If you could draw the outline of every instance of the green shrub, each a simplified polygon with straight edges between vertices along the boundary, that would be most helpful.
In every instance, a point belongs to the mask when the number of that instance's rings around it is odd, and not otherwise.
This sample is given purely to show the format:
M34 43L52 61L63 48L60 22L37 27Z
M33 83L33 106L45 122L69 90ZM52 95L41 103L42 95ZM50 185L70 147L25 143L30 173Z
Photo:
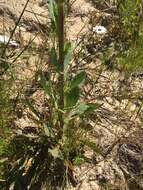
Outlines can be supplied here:
M139 36L140 24L140 12L142 8L142 5L141 0L125 0L127 1L121 0L117 0L117 7L120 19L123 24L123 25L126 29L126 32L127 30L129 37L130 35L131 40L135 41L138 37Z
M128 50L129 51L124 52L124 53L120 58L119 56L118 62L121 66L124 71L129 74L130 73L135 73L139 72L138 73L142 72L143 66L143 38L142 33L134 45L131 46Z

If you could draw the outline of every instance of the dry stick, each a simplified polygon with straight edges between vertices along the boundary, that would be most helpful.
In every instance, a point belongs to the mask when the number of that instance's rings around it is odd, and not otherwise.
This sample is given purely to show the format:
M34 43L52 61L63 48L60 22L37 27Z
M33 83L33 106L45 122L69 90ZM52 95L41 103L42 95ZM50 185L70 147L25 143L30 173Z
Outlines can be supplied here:
M3 58L6 52L6 50L10 42L10 40L11 40L18 25L21 20L22 17L28 4L30 0L27 0L27 1L22 11L20 17L19 15L18 21L17 21L13 30L7 43L5 47L3 52L2 57Z
M134 120L136 120L141 111L142 107L143 107L143 103L140 103L142 104L138 107L140 108L138 109L134 118ZM133 116L132 115L132 117L133 117Z
M35 17L39 25L40 26L41 24L40 20L38 18L39 15L36 13L35 12L32 8L30 5L31 11L28 12L34 13L33 14ZM47 34L44 33L41 28L39 27L41 33L46 36Z
M35 35L28 43L28 45L24 47L24 48L17 56L12 62L12 63L16 62L16 61L27 49L34 40L35 39L37 35Z
M16 61L27 49L32 42L33 42L37 35L36 35L28 42L27 46L25 46L23 50L19 53L13 61L7 61L6 59L0 58L0 61L2 61L8 64L8 66L5 70L4 68L4 71L0 73L0 76L4 75L6 72L8 68L10 68L13 63L16 62Z
M35 15L42 17L47 19L47 16L40 13L34 12ZM28 10L25 10L25 12L28 12L33 14L33 9L32 11ZM43 13L45 12L44 10ZM30 8L31 8L31 7L30 6Z

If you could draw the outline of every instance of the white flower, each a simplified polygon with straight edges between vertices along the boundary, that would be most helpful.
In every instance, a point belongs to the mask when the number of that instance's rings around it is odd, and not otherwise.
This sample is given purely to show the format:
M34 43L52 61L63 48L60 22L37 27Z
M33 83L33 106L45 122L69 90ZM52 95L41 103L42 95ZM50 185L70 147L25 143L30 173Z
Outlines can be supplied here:
M0 35L0 44L5 44L5 46L8 42L10 37L9 37L5 35ZM9 45L16 47L20 46L19 45L16 41L12 40L10 40Z
M93 32L96 32L98 34L103 34L107 33L107 29L103 26L99 25L95 25L97 26L93 27Z

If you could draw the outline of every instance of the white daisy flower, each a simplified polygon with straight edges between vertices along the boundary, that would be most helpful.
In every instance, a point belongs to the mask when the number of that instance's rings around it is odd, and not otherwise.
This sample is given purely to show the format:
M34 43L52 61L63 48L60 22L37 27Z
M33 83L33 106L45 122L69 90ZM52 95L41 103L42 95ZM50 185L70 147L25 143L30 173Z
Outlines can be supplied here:
M97 26L93 27L93 32L96 32L98 34L106 34L107 33L107 29L103 26L99 25L95 25Z
M10 37L9 37L5 35L0 35L0 44L5 44L5 46L8 42ZM16 41L12 40L10 40L9 45L16 47L19 47L19 45Z

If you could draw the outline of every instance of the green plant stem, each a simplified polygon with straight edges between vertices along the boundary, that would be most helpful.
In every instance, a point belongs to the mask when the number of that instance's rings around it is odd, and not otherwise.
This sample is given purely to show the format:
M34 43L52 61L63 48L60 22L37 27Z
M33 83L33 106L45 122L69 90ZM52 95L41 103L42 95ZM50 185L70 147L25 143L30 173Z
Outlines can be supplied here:
M62 110L64 109L64 2L63 0L59 0L57 1L58 9L58 46L59 50L58 48L59 58L59 62L61 70L59 77L59 81L58 85L59 91L59 109ZM60 111L59 113L59 117L61 132L64 124L63 112Z

